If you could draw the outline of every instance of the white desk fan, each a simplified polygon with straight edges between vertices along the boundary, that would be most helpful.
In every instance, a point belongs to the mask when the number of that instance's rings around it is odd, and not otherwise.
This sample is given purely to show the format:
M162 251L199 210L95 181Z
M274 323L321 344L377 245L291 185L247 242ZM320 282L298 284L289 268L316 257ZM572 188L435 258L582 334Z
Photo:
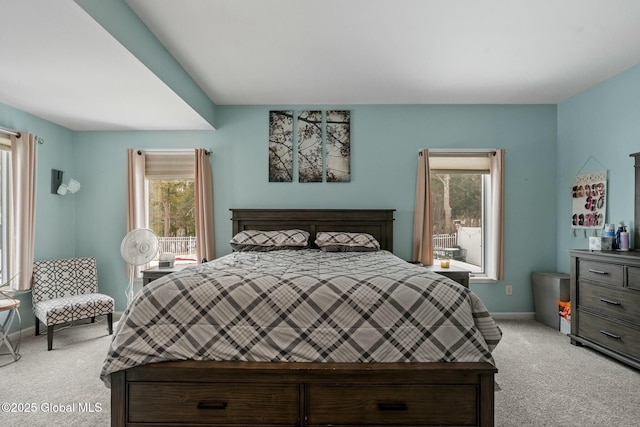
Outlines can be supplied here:
M133 299L134 273L135 266L144 265L151 261L157 254L159 247L159 241L158 237L152 230L145 228L138 228L127 233L121 244L121 254L123 258L130 266L129 275L129 285L126 292L128 303L129 305Z

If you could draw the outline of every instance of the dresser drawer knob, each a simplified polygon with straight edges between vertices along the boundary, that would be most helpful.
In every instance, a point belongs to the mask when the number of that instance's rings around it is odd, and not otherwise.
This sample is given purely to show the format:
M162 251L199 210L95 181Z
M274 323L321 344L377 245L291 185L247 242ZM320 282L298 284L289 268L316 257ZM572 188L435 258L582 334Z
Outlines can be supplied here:
M406 403L378 403L377 405L379 410L382 411L407 411L408 407Z
M227 402L198 402L197 407L197 409L212 410L225 410L227 406Z
M611 338L617 339L621 339L621 336L613 334L604 330L600 330L600 334L601 333Z
M588 271L595 274L606 275L608 274L608 272L599 270L591 269L588 270Z
M600 298L600 301L608 304L615 305L621 305L621 303L617 301L610 300L605 298Z

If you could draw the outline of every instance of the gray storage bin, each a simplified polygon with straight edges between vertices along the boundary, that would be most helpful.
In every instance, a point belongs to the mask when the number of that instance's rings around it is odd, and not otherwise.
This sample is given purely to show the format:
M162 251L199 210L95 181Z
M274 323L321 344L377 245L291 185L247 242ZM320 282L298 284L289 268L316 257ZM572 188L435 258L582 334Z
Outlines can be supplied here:
M535 314L535 320L560 331L560 322L559 309L556 303L558 301L570 301L570 277L568 274L556 272L533 272L531 275Z

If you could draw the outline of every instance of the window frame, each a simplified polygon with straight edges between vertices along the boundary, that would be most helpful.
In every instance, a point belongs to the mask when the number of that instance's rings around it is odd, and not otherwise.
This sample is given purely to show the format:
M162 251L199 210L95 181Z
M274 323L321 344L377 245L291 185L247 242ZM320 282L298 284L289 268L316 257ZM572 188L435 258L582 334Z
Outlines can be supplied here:
M497 196L493 194L492 176L489 156L497 151L493 149L469 150L445 149L429 149L429 173L470 173L483 175L481 181L482 213L481 217L482 229L481 246L482 272L470 272L470 283L494 283L498 281L497 262L496 258L501 242L497 241L497 235L493 229L493 198ZM435 167L431 165L432 158L440 159L445 158L454 159L454 162L436 161ZM464 164L464 159L472 159L473 167L465 168L459 164ZM478 162L478 158L487 158L486 162Z
M144 185L143 190L144 194L145 218L146 226L150 228L151 224L150 187L150 181L155 180L178 180L187 179L195 181L195 168L193 162L194 149L148 149L144 151L145 158ZM198 264L197 255L195 261L176 261L176 264ZM156 267L159 263L159 259L154 259L148 264L152 267ZM162 170L163 165L171 166L174 170L167 172ZM157 258L162 254L158 251ZM196 221L194 217L194 230ZM195 199L194 201L194 210L195 208Z

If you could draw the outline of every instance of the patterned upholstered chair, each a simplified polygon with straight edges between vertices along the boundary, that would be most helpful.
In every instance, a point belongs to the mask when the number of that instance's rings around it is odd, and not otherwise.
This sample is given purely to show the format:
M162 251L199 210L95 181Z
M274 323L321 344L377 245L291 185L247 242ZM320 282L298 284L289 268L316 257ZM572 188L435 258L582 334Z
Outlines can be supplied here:
M54 326L73 321L90 318L93 324L96 316L106 315L109 334L113 332L113 323L114 300L109 296L98 293L96 260L92 256L82 258L75 258L35 261L33 271L32 295L35 318L35 334L40 335L40 321L47 327L48 350L52 349Z

